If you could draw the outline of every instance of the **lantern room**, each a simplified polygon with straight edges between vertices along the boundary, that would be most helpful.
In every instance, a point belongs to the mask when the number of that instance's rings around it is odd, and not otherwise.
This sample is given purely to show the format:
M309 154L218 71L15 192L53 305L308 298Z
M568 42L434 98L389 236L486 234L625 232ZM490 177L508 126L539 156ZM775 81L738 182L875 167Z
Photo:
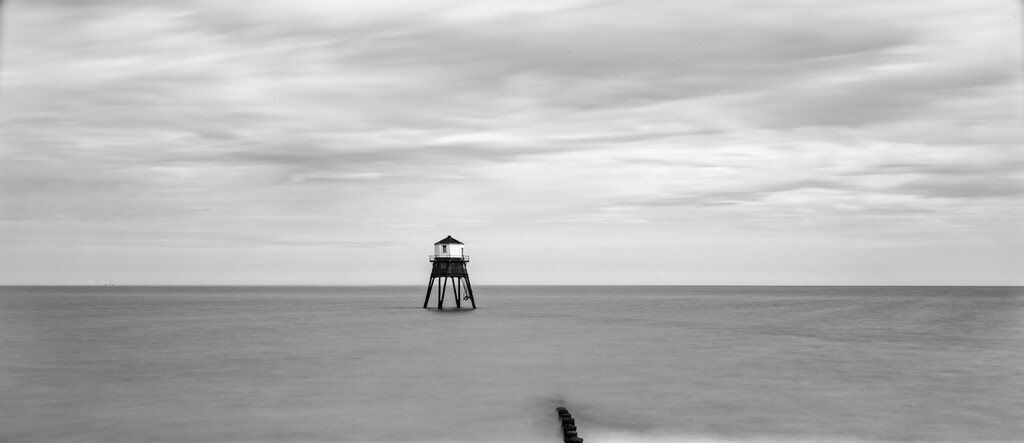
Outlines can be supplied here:
M439 241L434 244L434 258L458 258L460 259L465 258L464 254L464 244L449 235L446 238Z

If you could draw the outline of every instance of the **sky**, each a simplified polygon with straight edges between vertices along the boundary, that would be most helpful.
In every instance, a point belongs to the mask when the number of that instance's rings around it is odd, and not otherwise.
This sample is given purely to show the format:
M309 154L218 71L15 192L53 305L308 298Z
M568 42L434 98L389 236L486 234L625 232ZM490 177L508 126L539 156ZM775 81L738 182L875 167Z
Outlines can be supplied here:
M420 285L428 282L432 244L448 235L465 242L474 284L942 285L1024 285L1024 114L1021 2L1012 0L654 1L281 1L10 0L3 2L0 53L0 284L199 284Z

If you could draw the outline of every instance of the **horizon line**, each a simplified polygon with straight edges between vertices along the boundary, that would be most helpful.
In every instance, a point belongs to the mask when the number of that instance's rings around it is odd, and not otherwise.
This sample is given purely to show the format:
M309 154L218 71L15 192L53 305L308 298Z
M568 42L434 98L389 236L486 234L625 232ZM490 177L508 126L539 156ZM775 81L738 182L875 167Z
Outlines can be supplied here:
M1024 284L482 284L477 287L636 287L982 287L1005 288L1024 288ZM411 284L60 284L0 284L0 288L21 287L119 287L123 288L140 287L286 287L330 288L335 287L418 287L425 285Z

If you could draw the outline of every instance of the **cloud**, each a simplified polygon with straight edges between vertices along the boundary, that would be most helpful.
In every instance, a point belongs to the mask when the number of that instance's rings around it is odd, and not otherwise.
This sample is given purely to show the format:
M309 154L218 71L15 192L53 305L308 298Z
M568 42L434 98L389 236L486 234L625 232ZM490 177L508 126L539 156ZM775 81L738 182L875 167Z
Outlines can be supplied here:
M983 8L966 1L901 3L792 1L773 5L734 0L699 5L652 1L642 7L605 1L517 2L382 1L371 4L301 0L290 2L8 2L5 12L3 77L0 81L0 219L9 233L27 234L31 223L76 221L84 233L69 242L147 244L194 232L225 248L274 244L302 224L309 245L319 242L344 248L378 240L396 246L437 225L506 232L532 227L548 242L594 243L626 225L655 237L706 229L716 236L829 236L839 229L877 238L904 239L903 226L923 226L933 237L950 225L975 232L1002 230L1020 215L1022 91L1019 6L1009 1ZM553 234L558 226L575 227L572 235ZM112 240L118 230L139 233ZM41 228L31 238L46 242Z
M940 179L932 178L911 181L902 185L900 190L927 197L945 197L965 199L1004 197L1018 197L1024 194L1024 188L1019 181L1005 178L994 179L984 176L962 177Z

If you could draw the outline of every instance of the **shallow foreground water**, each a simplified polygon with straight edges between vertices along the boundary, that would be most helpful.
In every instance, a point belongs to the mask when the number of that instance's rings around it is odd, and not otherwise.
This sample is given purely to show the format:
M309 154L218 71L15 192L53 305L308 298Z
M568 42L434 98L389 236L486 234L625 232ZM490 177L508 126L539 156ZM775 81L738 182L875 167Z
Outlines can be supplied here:
M561 441L554 407L567 405L587 443L632 441L1024 441L1024 289L961 287L474 287L479 310L421 310L424 287L8 287L0 290L0 442L106 442Z

